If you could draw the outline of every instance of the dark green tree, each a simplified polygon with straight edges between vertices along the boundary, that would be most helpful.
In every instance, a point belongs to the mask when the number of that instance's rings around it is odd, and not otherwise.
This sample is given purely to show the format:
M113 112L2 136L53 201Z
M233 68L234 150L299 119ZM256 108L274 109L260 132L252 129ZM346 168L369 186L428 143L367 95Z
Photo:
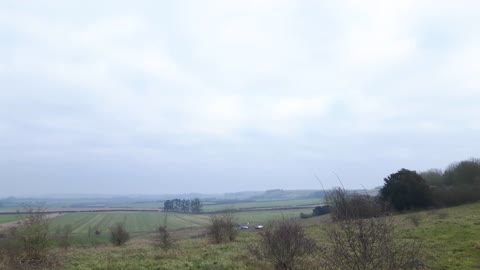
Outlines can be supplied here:
M390 203L392 207L399 211L426 207L431 205L431 191L425 180L418 174L416 172L405 169L401 169L401 170L391 175L384 179L384 185L380 191L380 198L384 201Z

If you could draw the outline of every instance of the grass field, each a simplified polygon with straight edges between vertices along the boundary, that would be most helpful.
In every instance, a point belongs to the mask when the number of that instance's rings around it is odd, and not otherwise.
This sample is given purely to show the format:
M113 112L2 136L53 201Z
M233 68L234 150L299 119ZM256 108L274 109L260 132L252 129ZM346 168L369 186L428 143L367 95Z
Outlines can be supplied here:
M220 211L228 209L242 209L266 207L289 207L310 205L319 204L323 202L321 199L294 199L290 200L263 201L244 202L228 204L217 204L214 202L204 202L203 211L207 212ZM143 203L125 203L113 204L109 207L126 208L147 208L156 209L163 208L163 202L159 203L153 202L147 202Z
M0 215L0 224L6 223L19 220L22 218L17 215Z
M227 209L240 209L257 208L280 207L290 207L310 205L319 204L323 203L323 200L319 199L303 199L299 200L292 200L270 201L264 201L250 202L230 204L216 204L204 205L203 210L207 212L215 211L219 211Z
M241 232L236 242L216 245L209 243L206 238L178 240L176 249L166 252L151 247L147 239L141 238L134 239L124 247L118 248L107 246L96 248L74 248L67 255L65 269L206 269L274 269L267 262L257 260L248 251L248 246L254 243L258 237L256 232ZM424 250L421 254L427 269L480 269L480 203L467 205L445 209L398 215L393 217L395 221L399 238L417 238L423 242ZM325 220L329 218L325 216L301 221L305 223L307 234L314 239L320 246L326 238L325 231ZM310 269L316 265L315 257L310 257L301 269ZM417 227L409 217L415 215L420 219Z
M52 231L59 227L69 224L73 226L73 233L77 235L88 234L89 228L94 229L98 229L103 232L108 231L108 228L118 222L125 222L127 228L131 233L148 232L154 231L158 225L162 225L167 214L167 226L172 229L190 228L194 228L206 226L209 221L209 215L205 214L196 215L186 214L155 212L110 212L108 213L81 213L67 214L53 219L50 227ZM309 212L312 210L306 209L300 210L257 211L249 212L239 212L234 214L239 223L246 223L248 222L253 224L264 223L268 221L283 218L299 217L300 212Z

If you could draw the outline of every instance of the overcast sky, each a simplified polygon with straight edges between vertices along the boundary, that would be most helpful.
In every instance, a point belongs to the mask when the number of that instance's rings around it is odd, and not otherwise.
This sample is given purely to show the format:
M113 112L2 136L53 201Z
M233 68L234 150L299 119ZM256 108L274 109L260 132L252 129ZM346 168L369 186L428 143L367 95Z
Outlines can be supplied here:
M320 189L313 174L319 175L326 187L339 185L333 172L338 174L347 188L375 187L381 185L385 176L402 168L420 171L432 168L444 168L451 162L480 156L480 1L278 1L116 1L32 1L2 0L0 6L0 196L59 193L152 194L198 192L207 193L273 189Z

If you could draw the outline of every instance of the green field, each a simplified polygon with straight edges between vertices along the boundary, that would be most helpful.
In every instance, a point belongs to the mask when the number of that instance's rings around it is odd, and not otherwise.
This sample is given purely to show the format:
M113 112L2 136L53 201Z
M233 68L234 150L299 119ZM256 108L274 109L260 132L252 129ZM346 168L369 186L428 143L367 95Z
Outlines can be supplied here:
M281 207L287 207L304 206L309 205L322 204L324 200L318 199L302 199L300 200L292 200L270 201L263 201L249 202L229 204L211 204L203 206L203 211L208 212L219 211L229 209L239 209L258 208Z
M209 220L209 215L205 214L196 215L190 214L168 213L158 212L109 212L105 213L79 213L67 214L53 219L50 227L52 231L59 227L69 224L73 226L73 234L82 235L88 234L89 228L94 229L98 229L103 232L108 231L108 228L118 222L125 222L127 228L131 233L150 232L155 230L159 225L163 224L166 215L168 215L167 220L167 226L172 229L202 227L208 224ZM270 220L285 218L298 217L301 212L310 212L310 209L304 209L300 210L257 211L247 212L239 212L234 214L239 223L248 223L256 224L268 222Z
M0 224L16 221L21 219L22 218L17 215L0 215Z
M320 204L323 202L321 199L294 199L290 200L263 201L244 202L223 204L224 203L218 204L214 201L210 201L204 202L203 211L208 212L220 211L224 210L235 209L261 208L266 207L290 207L311 205ZM163 208L163 202L159 203L153 202L141 202L137 203L124 203L112 204L108 207L125 208L147 208L156 209Z

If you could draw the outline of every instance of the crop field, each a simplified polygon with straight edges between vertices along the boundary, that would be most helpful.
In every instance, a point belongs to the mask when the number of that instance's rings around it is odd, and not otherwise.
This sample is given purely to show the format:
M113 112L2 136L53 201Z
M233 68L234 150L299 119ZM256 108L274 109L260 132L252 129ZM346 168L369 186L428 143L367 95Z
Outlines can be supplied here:
M258 208L281 207L286 207L305 206L309 205L322 204L324 200L318 199L302 199L300 200L290 200L268 201L260 201L239 203L229 204L211 204L203 206L203 211L209 212L218 211L229 209L239 209Z
M108 231L108 228L118 222L124 222L128 231L133 233L148 232L154 231L159 225L163 224L165 218L167 215L167 226L172 229L190 228L205 227L209 222L209 214L203 214L198 215L188 214L155 212L105 212L103 213L80 213L66 214L53 219L50 227L52 231L57 228L62 227L68 224L72 225L74 234L79 235L87 235L89 231L98 229L103 232ZM239 223L249 223L254 224L265 223L271 220L286 218L298 217L301 212L310 212L310 209L303 209L301 210L290 210L241 212L235 213L235 217Z
M0 215L0 224L16 221L21 219L22 218L16 215Z
M289 200L262 201L243 202L227 204L218 204L214 201L210 201L204 202L203 211L208 212L220 211L224 210L233 209L263 208L272 207L288 207L303 206L319 204L323 202L321 199L293 199ZM147 208L156 209L163 208L163 202L141 202L137 203L124 203L112 204L108 207L127 208Z

